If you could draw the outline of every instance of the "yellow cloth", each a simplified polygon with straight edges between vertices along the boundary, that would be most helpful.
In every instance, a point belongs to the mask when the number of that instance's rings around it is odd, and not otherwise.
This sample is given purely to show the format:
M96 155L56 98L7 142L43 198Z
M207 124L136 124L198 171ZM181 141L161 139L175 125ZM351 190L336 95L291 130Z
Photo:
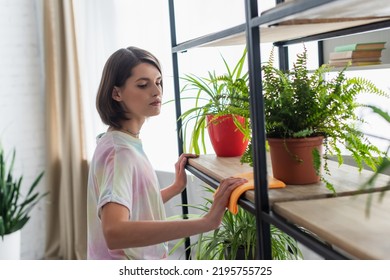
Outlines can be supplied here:
M243 193L249 190L253 190L254 188L254 177L253 172L248 172L250 173L243 173L237 174L232 177L244 178L248 180L248 182L236 188L232 193L229 200L228 207L229 211L233 214L237 214L238 210L238 200ZM268 176L268 184L270 189L273 188L283 188L287 185L283 182L270 176Z

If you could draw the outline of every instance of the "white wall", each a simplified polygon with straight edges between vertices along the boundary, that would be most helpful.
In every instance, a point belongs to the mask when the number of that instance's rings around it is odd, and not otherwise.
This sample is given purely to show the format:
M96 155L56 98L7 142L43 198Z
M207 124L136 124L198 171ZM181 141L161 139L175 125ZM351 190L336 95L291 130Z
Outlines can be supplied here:
M0 136L0 140L6 152L10 153L12 149L16 149L15 175L23 175L23 183L24 189L31 185L36 176L44 169L45 159L45 144L44 140L45 128L44 124L45 100L43 87L42 60L40 46L40 35L38 31L38 25L36 9L37 1L25 0L0 0ZM44 250L45 228L45 205L41 203L33 210L31 219L22 231L22 259L37 259L42 258ZM44 184L44 179L39 186L42 191Z

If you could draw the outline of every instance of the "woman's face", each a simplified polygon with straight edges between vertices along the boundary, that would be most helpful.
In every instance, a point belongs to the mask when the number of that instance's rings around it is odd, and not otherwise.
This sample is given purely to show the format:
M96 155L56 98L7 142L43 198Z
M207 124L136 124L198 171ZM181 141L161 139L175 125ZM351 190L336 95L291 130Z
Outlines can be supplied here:
M124 86L114 89L113 94L113 99L122 103L127 112L130 119L142 119L160 114L161 109L162 89L162 79L161 74L155 66L147 63L142 63L133 68L131 77L127 79Z

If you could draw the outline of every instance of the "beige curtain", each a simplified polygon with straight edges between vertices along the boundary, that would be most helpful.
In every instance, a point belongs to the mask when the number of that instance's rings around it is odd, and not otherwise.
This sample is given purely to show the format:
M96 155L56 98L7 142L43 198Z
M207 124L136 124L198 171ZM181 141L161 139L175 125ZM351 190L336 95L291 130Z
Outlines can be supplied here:
M46 102L47 158L47 168L46 177L50 194L50 202L48 212L48 220L45 259L86 259L86 184L88 168L84 146L81 98L80 75L76 42L76 32L72 0L44 0L45 71Z

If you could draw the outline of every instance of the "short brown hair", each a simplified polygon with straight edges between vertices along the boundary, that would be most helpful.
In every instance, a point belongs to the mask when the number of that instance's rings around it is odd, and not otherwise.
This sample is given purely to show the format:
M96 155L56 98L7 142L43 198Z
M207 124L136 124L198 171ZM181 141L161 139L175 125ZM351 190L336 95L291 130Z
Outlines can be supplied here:
M100 84L97 92L96 103L97 110L104 124L118 128L120 128L120 122L123 120L127 120L126 113L120 104L112 98L112 92L115 86L118 87L122 87L126 81L132 74L132 69L141 63L148 63L154 66L162 73L160 64L158 60L154 55L147 51L136 47L129 47L127 48L123 48L118 50L111 55L107 61L104 67Z

